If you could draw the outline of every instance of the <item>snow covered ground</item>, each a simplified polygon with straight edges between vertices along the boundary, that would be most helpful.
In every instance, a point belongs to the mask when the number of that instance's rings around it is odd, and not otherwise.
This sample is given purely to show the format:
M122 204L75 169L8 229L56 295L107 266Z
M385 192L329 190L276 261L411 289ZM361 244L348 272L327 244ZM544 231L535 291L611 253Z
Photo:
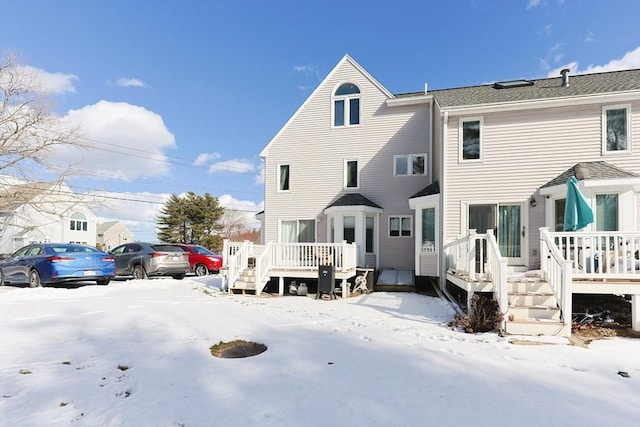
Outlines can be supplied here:
M232 296L219 292L220 280L215 276L181 280L115 281L105 287L89 285L76 288L0 288L0 424L4 426L375 426L640 426L640 339L616 338L591 342L588 349L569 345L565 339L538 339L546 345L520 345L492 333L471 335L449 329L446 325L455 312L442 300L410 293L378 293L330 301L301 296L278 297ZM212 345L237 338L266 344L267 351L257 356L238 359L214 358L209 351Z

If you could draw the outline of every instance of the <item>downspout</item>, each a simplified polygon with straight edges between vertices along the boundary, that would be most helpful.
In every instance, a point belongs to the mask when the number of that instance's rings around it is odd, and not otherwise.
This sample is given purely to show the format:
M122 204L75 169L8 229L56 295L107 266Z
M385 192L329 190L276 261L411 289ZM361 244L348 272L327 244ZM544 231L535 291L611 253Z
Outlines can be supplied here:
M442 115L442 128L440 146L441 151L440 184L440 203L439 210L440 228L439 232L440 236L440 246L439 250L440 254L439 260L440 268L440 286L442 290L446 290L446 255L444 250L445 242L445 230L447 225L446 220L446 189L447 185L446 174L447 152L446 147L448 118L448 113L446 110Z
M448 113L446 110L442 116L442 135L441 148L442 152L441 159L440 209L440 246L439 250L440 254L439 260L440 268L440 289L438 291L440 297L447 300L457 313L463 314L463 311L453 296L448 292L446 285L446 268L447 262L444 249L445 243L445 231L447 226L446 217L446 178L447 151L446 147L448 119Z

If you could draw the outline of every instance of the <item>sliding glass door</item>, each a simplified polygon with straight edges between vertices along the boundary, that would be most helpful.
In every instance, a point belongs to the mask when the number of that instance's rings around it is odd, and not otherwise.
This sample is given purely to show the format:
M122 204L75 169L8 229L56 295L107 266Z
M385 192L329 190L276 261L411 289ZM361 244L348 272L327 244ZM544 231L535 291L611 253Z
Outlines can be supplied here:
M522 215L524 207L520 204L480 204L476 205L469 205L468 220L468 229L476 229L477 233L484 234L489 229L493 229L497 240L501 255L508 259L509 264L514 265L521 265L524 263L523 250L523 239L525 232Z

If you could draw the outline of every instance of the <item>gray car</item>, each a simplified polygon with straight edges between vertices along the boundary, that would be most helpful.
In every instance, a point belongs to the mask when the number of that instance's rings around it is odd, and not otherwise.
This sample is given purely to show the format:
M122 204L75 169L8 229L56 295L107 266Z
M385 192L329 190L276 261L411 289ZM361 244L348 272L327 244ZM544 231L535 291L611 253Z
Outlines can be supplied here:
M135 279L145 279L150 277L165 276L169 276L175 279L183 279L190 270L188 255L180 246L172 244L162 243L153 243L135 242L121 245L113 249L110 253L115 259L116 267L116 276L131 276Z

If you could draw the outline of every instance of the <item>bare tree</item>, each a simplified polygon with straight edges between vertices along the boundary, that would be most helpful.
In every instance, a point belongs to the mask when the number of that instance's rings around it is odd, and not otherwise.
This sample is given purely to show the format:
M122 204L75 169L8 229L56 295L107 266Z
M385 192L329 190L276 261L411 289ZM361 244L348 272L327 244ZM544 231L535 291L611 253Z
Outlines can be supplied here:
M39 79L38 71L20 63L14 54L10 53L0 57L0 225L16 215L20 215L19 207L27 205L45 215L54 213L51 204L52 200L74 204L80 201L79 195L74 194L63 182L72 169L72 165L62 159L59 153L68 149L80 149L84 147L79 128L55 114L51 95Z
M18 62L14 54L10 53L1 59L0 66L0 175L4 178L0 182L0 188L16 184L40 182L46 174L48 182L61 182L71 169L71 165L62 163L57 154L61 148L71 147L77 149L83 149L79 128L67 122L54 113L52 98L38 77L38 72ZM15 202L19 194L10 193L0 197L0 204L9 197Z
M220 235L228 239L234 239L248 231L248 222L245 214L241 211L229 209L225 209L224 213L220 221L221 227Z

